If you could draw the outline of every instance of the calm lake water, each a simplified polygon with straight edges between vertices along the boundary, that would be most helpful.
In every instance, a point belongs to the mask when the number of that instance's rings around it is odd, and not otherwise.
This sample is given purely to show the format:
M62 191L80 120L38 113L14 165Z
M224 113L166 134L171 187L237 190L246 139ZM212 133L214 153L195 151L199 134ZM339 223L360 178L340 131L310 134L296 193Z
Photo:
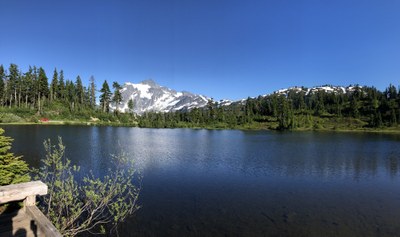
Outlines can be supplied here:
M111 153L116 153L118 149L124 149L144 172L143 187L140 199L141 209L120 227L119 236L400 236L400 135L349 133L308 132L232 131L195 130L185 129L149 129L106 127L52 126L4 126L7 135L14 138L13 152L23 155L30 165L37 167L43 154L43 140L50 137L55 143L58 135L62 137L67 147L67 156L76 164L82 166L82 174L89 170L100 176L108 168Z

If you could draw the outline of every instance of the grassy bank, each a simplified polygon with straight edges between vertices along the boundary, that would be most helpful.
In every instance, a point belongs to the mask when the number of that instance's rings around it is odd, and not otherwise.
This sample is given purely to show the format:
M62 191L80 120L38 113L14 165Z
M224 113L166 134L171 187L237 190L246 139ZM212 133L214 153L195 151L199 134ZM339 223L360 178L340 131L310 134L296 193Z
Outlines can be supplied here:
M61 110L46 110L39 114L29 109L3 108L0 109L0 125L53 125L58 126L62 125L97 126L120 126L137 127L162 128L181 128L204 129L211 129L220 130L227 129L250 130L279 130L279 124L276 118L267 116L256 118L249 122L239 124L223 122L199 123L178 121L174 123L163 122L154 124L146 125L140 124L140 119L130 114L119 114L117 115L108 113L80 111L71 114ZM296 123L288 130L295 131L326 131L349 132L395 133L400 133L400 126L373 128L369 127L366 119L346 117L336 117L332 116L328 117L296 115Z

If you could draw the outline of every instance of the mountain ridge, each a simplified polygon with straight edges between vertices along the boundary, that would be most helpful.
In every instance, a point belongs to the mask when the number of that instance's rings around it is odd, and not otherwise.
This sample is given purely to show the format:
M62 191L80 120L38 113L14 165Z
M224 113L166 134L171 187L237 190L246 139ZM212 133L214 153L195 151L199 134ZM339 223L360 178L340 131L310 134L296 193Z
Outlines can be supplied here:
M146 112L171 112L183 110L189 110L195 108L200 108L206 106L209 100L213 99L207 96L196 94L186 91L179 91L157 84L153 79L147 79L136 84L131 82L125 82L120 91L123 99L120 105L118 105L118 109L121 112L133 112L140 115ZM354 85L350 85L346 87L342 86L326 85L321 86L308 87L300 86L294 86L274 91L268 94L260 95L259 96L265 97L273 95L283 95L287 96L290 92L298 93L302 92L306 95L323 91L326 93L351 93L362 86ZM232 100L223 99L215 102L219 106L228 106L235 103L245 103L246 99ZM134 107L133 111L129 111L128 102L131 98L133 101ZM112 110L117 110L117 107L113 102L110 106ZM248 97L252 99L257 97Z

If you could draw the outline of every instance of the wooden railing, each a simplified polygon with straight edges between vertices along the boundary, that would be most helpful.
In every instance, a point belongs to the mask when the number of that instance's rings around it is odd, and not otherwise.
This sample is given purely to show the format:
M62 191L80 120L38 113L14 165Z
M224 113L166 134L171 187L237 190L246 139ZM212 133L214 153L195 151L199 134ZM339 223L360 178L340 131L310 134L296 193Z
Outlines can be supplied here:
M24 206L23 210L27 216L33 219L40 230L45 236L52 237L60 237L62 236L54 226L36 206L36 195L47 195L47 185L40 181L33 181L29 182L4 186L0 186L0 204L17 201L24 201Z

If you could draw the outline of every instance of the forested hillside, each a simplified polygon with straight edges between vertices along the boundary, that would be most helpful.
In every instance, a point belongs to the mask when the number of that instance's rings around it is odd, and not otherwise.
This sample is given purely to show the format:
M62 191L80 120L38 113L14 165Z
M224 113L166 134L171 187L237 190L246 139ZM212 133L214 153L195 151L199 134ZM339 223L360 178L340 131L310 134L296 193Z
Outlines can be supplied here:
M89 80L88 86L84 86L81 77L78 75L75 80L65 79L63 70L58 71L55 68L50 78L43 68L34 66L29 68L27 72L22 72L16 64L11 64L7 71L2 64L0 67L0 122L6 123L15 122L37 122L43 119L47 120L76 121L91 121L116 122L133 123L132 116L114 113L110 115L110 103L114 100L117 104L120 100L119 83L113 82L114 92L114 97L107 81L104 81L102 88L100 90L100 105L96 105L96 89L95 78L92 76Z
M19 122L38 122L43 118L52 120L90 122L94 124L121 124L133 126L164 128L185 127L208 128L241 128L286 130L287 129L332 129L343 130L366 129L383 129L397 130L400 119L400 93L394 85L389 85L384 91L380 91L373 87L353 85L352 90L312 90L304 88L294 88L271 94L234 102L227 105L210 100L205 107L167 113L155 112L147 112L140 116L130 113L122 113L118 111L110 111L110 103L121 104L121 86L114 81L112 93L107 81L103 82L101 89L97 91L94 77L89 78L88 86L84 86L79 74L74 81L64 78L63 70L54 70L50 79L43 68L32 67L26 72L20 71L17 65L11 64L7 70L0 64L0 122L4 123ZM99 104L96 104L96 91L100 93ZM133 111L133 102L128 110Z

